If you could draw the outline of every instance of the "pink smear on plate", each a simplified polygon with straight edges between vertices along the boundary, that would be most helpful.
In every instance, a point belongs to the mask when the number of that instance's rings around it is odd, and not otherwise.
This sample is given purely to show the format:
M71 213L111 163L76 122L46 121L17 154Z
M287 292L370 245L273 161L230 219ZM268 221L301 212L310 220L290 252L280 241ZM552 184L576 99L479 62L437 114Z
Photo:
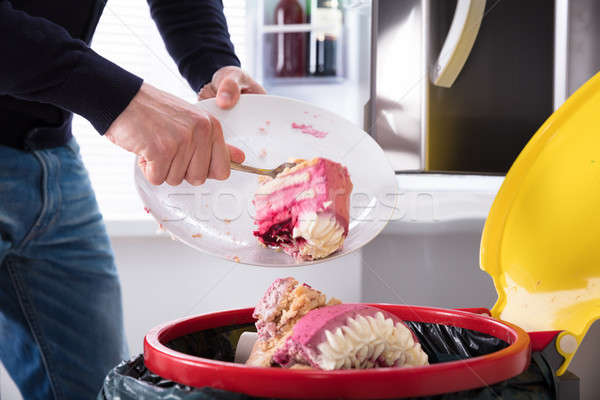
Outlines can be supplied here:
M303 124L298 124L294 122L293 122L291 126L294 129L300 130L302 133L311 135L317 138L323 138L327 136L328 132L321 131L314 129L311 125Z
M270 125L271 122L268 120L266 121L265 122L266 125Z
M259 131L264 133L265 132L265 128L263 127L259 127Z

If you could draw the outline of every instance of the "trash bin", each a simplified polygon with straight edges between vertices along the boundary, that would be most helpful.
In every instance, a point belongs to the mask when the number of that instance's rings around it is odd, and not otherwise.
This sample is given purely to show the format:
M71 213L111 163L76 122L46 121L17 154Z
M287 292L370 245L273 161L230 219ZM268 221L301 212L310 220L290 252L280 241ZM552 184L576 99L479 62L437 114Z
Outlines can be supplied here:
M333 371L304 371L275 368L255 368L233 363L237 341L243 331L255 331L250 309L235 310L188 318L160 326L148 333L145 342L145 364L142 356L119 365L108 375L98 399L255 399L316 398L495 399L499 397L515 399L557 399L557 384L550 358L539 346L546 345L553 350L552 343L546 343L553 335L530 336L518 328L479 314L485 309L464 311L393 305L375 305L399 316L405 320L418 337L430 360L431 366L415 368L389 368L373 370ZM364 391L378 382L385 382L385 388L366 396ZM278 396L256 396L267 381L272 381L268 391ZM427 396L403 396L407 393L427 393ZM455 391L455 387L471 387L467 390ZM407 315L411 315L421 321L410 321ZM207 382L203 384L185 385L191 382ZM346 378L348 383L345 388L341 386ZM273 377L272 372L284 374ZM152 370L163 372L156 375Z

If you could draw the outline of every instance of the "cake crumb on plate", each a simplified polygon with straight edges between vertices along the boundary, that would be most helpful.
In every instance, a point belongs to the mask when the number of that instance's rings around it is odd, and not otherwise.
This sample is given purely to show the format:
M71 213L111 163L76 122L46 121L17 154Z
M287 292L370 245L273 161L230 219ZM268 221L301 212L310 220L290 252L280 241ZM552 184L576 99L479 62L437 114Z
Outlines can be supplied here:
M302 133L310 135L316 138L323 138L327 136L329 132L322 131L315 129L312 125L306 124L299 124L295 122L292 122L291 127L292 129L296 130L300 130Z

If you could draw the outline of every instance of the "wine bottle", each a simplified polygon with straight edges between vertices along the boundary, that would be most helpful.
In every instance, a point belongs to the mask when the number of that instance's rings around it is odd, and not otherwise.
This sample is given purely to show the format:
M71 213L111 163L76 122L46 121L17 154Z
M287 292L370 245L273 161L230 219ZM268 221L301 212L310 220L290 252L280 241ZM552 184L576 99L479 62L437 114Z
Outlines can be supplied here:
M338 69L337 62L338 42L338 38L341 32L342 24L342 14L337 0L316 0L315 7L311 9L311 23L313 26L309 40L308 71L309 75L324 76L336 76Z
M302 32L291 32L289 33L276 33L274 43L274 59L275 75L279 77L298 77L305 76L306 72L306 35ZM306 17L303 9L298 0L280 0L275 9L274 14L274 25L295 24L301 24L306 23Z

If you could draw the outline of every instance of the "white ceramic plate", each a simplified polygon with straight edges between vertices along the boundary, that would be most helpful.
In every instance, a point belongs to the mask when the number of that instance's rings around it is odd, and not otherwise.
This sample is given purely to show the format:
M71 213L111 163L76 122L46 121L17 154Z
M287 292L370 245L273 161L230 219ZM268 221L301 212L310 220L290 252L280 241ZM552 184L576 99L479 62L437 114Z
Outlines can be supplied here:
M305 158L324 157L345 165L348 169L354 188L351 199L349 233L342 249L325 259L311 262L298 262L286 254L260 246L254 236L252 197L258 186L257 176L235 171L227 181L210 181L195 188L185 182L175 187L164 184L157 186L149 184L139 169L135 166L135 180L138 191L146 208L163 227L184 243L205 253L242 263L270 267L293 266L316 263L341 257L364 246L382 230L391 217L398 197L398 191L394 173L382 150L369 135L348 121L330 112L301 101L269 95L243 95L234 110L219 110L213 98L200 102L198 106L216 116L222 124L226 141L246 152L246 164L270 169L291 158ZM308 126L327 135L321 139L291 127L293 123Z

